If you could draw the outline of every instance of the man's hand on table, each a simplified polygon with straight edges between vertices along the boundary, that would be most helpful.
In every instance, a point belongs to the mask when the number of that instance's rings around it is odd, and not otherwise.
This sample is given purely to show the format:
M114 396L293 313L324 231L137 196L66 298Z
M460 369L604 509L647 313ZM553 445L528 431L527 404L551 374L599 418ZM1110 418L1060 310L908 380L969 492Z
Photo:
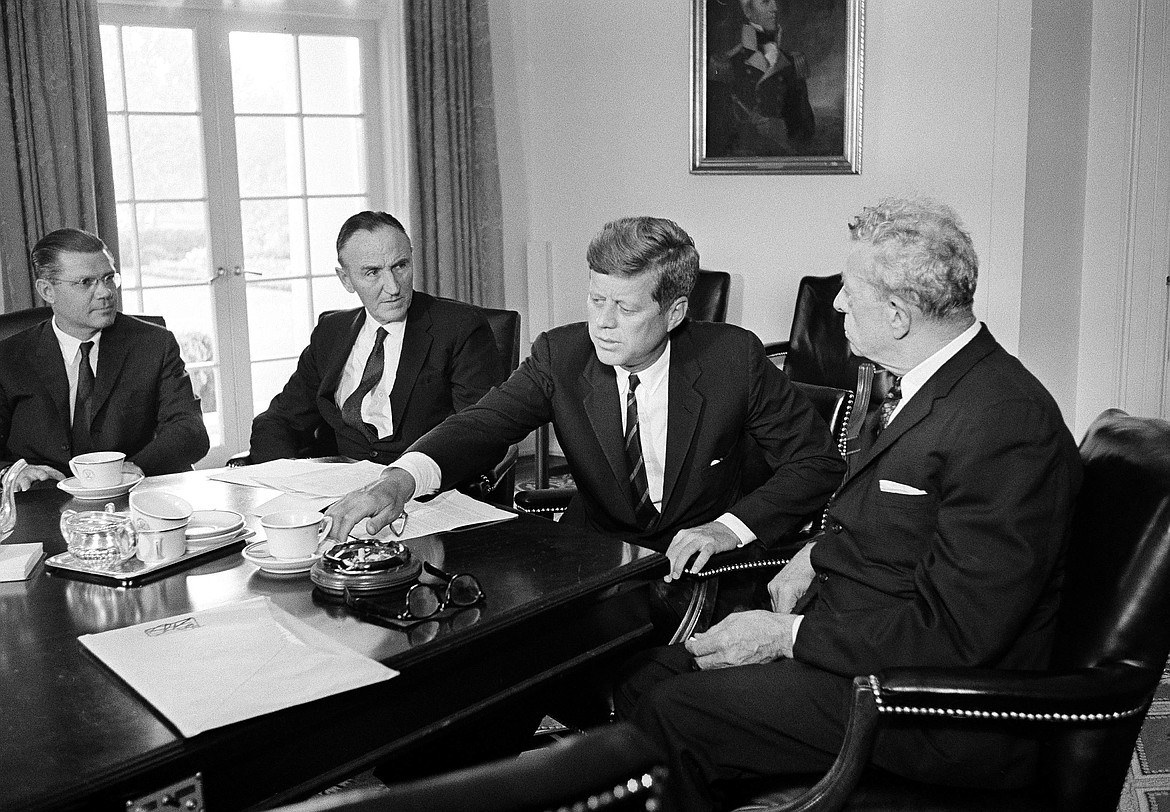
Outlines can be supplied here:
M37 482L44 481L64 481L66 475L49 466L39 465L27 465L15 478L14 484L16 493L26 491Z
M700 669L705 670L749 664L765 663L792 656L793 642L792 629L796 616L760 610L732 613L705 632L697 634L685 642L685 647L693 656Z
M358 532L374 535L388 525L401 514L405 505L413 496L415 489L415 480L408 472L397 468L388 468L376 480L348 494L329 508L325 513L334 519L328 538L334 542L347 540L351 531L364 520L364 525L358 528Z
M664 580L668 582L680 578L685 571L700 572L710 558L717 553L733 550L740 546L740 540L730 528L718 521L713 521L695 527L679 531L672 540L665 553L670 565L670 569Z

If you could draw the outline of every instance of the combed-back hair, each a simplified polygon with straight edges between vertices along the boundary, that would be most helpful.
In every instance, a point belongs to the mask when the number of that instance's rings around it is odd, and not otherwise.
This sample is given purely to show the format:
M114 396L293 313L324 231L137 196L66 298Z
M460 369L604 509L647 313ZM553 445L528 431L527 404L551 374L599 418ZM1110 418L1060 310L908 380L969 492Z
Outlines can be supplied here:
M667 307L680 297L689 297L697 278L699 267L699 256L691 237L672 220L650 217L628 217L608 222L591 242L587 251L587 265L596 273L621 277L632 277L648 272L656 272L658 276L652 294L654 300L662 307Z
M341 251L353 234L359 231L373 232L388 227L397 229L409 238L405 228L397 218L386 212L366 210L353 215L344 222L339 231L336 243L336 250L339 255Z
M929 317L943 319L972 312L978 273L978 261L970 236L952 207L928 198L890 198L864 210L848 225L853 240L867 244L873 248L869 281L886 295L894 294L913 304Z
M37 242L31 253L31 262L36 279L54 279L60 274L60 256L64 253L78 253L83 254L104 253L113 269L114 259L106 244L98 237L88 232L73 228L61 228L48 233Z

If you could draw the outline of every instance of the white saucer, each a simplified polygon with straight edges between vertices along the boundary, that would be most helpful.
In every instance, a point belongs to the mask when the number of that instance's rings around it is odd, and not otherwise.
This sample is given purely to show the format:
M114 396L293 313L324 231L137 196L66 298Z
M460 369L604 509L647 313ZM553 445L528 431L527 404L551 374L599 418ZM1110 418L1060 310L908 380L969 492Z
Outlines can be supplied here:
M191 516L186 531L186 536L188 543L205 544L235 535L244 525L245 520L243 515L234 511L226 510L195 510Z
M98 488L85 487L77 477L70 477L57 483L58 488L65 491L80 500L87 501L102 500L124 495L145 478L141 474L129 473L123 473L121 484Z
M280 559L274 557L268 552L268 541L259 541L247 545L242 552L243 557L248 561L268 573L285 575L308 572L321 557L321 552L317 552L312 555L301 558L291 559Z

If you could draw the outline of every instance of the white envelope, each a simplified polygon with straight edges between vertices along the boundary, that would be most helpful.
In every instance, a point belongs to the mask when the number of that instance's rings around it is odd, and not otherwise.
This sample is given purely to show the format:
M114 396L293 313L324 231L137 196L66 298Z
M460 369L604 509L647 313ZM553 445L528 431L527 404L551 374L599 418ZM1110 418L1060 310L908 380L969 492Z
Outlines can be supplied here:
M187 736L398 676L398 672L353 651L271 603L265 595L229 605L80 637L79 641Z
M912 486L890 480L879 479L879 489L883 492L917 496L926 495L927 492Z

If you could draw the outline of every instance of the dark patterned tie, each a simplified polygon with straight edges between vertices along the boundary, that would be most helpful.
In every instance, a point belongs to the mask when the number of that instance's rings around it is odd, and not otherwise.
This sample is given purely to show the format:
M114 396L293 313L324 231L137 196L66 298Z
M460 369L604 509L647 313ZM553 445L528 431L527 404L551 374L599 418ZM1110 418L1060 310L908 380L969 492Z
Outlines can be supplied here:
M378 383L382 378L385 366L384 341L388 333L380 326L376 333L374 344L366 363L361 380L356 390L347 397L342 408L342 417L345 423L377 440L377 430L363 420L361 410L363 399Z
M627 397L626 416L625 448L629 474L628 478L637 521L642 528L647 529L658 519L659 515L650 498L640 438L638 411L635 393L639 380L636 374L630 374Z
M893 384L886 394L879 408L879 413L878 426L877 430L878 434L887 427L890 421L891 417L902 397L900 385L901 377L895 377Z
M72 452L74 456L88 452L92 446L92 439L90 435L91 416L90 411L90 402L95 382L95 377L89 359L93 341L80 343L80 357L72 427Z

